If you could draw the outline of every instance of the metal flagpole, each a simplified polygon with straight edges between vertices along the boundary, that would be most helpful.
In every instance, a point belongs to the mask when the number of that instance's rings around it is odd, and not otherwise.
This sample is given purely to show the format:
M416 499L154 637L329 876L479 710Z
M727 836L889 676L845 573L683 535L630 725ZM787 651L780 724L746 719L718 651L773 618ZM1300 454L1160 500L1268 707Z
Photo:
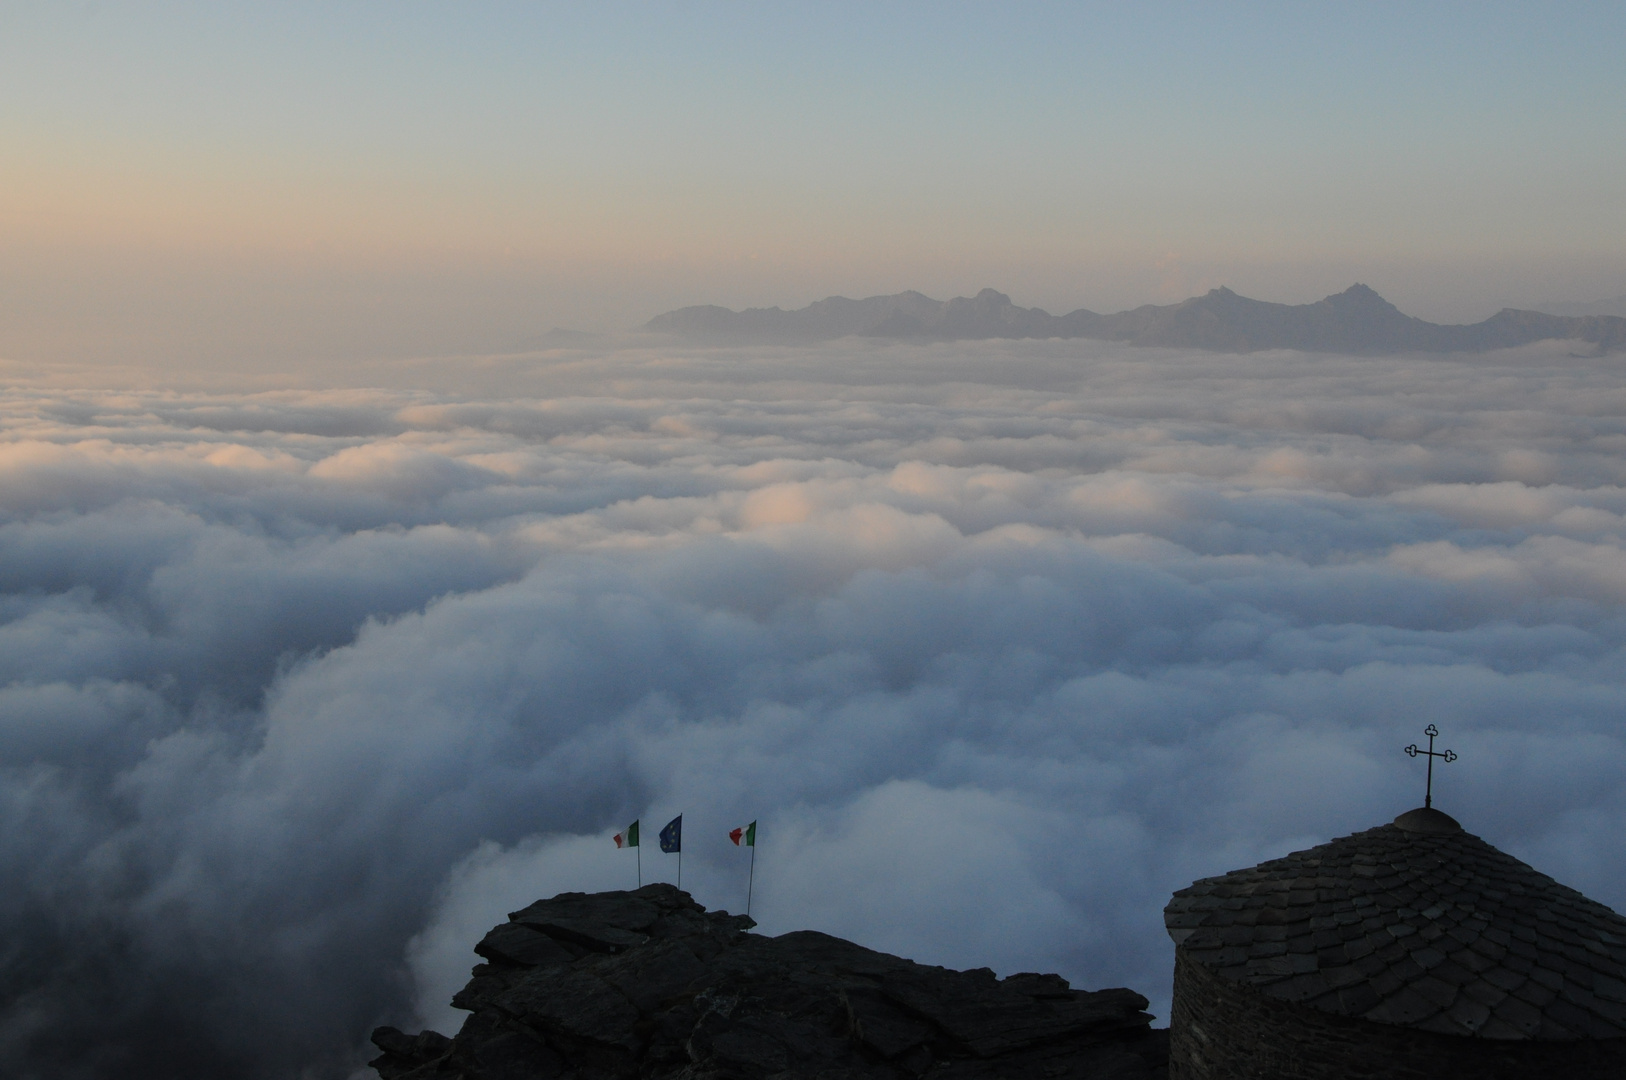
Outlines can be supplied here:
M641 874L641 862L640 823L636 818L626 829L614 835L613 839L618 849L628 845L635 849L635 862L637 869L638 888L642 887Z
M749 871L746 915L749 916L754 888L754 868L756 844L756 821L752 821L749 825L735 828L728 833L729 838L738 847L742 842L751 849L750 873Z

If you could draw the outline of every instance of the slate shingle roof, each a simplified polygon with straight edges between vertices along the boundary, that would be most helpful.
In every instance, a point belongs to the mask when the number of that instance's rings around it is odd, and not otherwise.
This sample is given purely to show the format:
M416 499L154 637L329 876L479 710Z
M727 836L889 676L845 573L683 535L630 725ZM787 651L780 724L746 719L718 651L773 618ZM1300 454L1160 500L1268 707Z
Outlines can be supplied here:
M1168 933L1188 956L1230 981L1330 1013L1448 1034L1512 1040L1561 1040L1626 1037L1626 919L1466 832L1438 810L1414 810L1385 825L1195 884L1174 894L1164 913Z

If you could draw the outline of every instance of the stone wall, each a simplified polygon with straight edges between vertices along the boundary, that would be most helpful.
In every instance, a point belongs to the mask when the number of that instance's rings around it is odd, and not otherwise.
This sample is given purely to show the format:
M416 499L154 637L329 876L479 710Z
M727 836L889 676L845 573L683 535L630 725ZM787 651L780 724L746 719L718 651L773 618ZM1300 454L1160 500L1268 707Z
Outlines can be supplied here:
M1170 1036L1169 1080L1556 1080L1617 1080L1626 1075L1626 1039L1555 1042L1511 1041L1457 1037L1334 1015L1273 998L1250 986L1223 979L1177 948Z

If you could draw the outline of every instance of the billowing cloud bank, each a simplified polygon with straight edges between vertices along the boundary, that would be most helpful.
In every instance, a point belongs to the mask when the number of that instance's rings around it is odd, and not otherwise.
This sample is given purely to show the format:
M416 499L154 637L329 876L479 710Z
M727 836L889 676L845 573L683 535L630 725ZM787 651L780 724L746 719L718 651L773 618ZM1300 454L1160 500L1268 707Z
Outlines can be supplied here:
M1439 802L1474 831L1604 902L1626 907L1626 549L1626 379L1617 359L1579 359L1554 346L1467 360L1159 353L1082 342L681 353L636 350L413 368L411 390L101 392L33 381L4 392L0 471L0 1058L11 1076L345 1076L374 1023L455 1025L445 1000L466 975L472 941L505 911L553 890L631 886L636 862L608 837L637 816L647 832L685 812L684 885L708 906L743 908L746 864L725 830L761 821L754 911L767 932L814 926L931 963L1061 971L1085 986L1129 984L1165 1001L1172 953L1159 921L1167 893L1193 879L1378 823L1421 801L1421 766L1399 753L1432 720L1462 759L1437 771ZM647 846L644 879L674 878L677 860Z

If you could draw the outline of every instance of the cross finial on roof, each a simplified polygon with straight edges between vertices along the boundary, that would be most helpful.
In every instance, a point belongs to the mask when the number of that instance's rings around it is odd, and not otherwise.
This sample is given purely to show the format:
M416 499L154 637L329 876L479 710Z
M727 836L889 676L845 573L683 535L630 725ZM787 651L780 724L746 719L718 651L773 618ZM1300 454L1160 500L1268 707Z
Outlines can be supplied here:
M1421 755L1427 757L1428 763L1425 796L1425 808L1431 807L1432 770L1433 758L1438 757L1447 762L1456 761L1457 755L1450 749L1437 753L1433 748L1435 739L1439 734L1437 727L1431 722L1423 731L1430 738L1427 750L1421 750L1415 743L1404 748L1408 755L1414 757Z

